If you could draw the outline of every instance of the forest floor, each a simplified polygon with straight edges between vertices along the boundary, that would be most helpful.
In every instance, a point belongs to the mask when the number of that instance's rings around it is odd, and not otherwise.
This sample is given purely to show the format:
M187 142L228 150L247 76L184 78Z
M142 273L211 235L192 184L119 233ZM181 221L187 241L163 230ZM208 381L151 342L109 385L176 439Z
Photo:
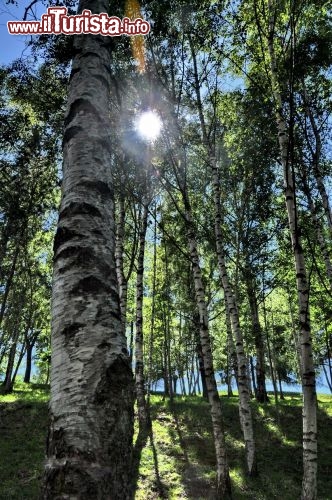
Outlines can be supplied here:
M144 447L138 451L140 457L139 470L132 475L137 479L136 500L169 499L212 499L214 492L214 453L208 404L199 397L178 397L171 403L154 394L151 399L151 409L153 421L153 438L149 437ZM259 476L253 480L246 477L243 457L244 451L239 424L237 396L230 398L223 395L222 400L234 500L246 499L259 500L297 500L300 496L302 471L301 428L301 395L287 393L285 401L280 401L278 408L271 402L262 406L253 403L257 448ZM47 390L39 387L26 387L22 384L11 395L0 395L0 500L38 499L47 430L47 402L49 395ZM332 500L332 396L318 394L319 407L318 414L319 437L318 500Z

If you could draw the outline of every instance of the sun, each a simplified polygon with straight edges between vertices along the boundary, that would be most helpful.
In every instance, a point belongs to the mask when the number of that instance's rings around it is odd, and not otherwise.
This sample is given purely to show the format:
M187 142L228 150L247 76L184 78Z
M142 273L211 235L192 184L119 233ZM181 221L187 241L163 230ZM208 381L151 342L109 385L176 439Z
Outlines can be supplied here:
M143 139L147 141L152 142L157 139L160 134L162 126L161 120L157 113L151 110L144 112L137 117L136 123L136 127L135 127L139 134Z

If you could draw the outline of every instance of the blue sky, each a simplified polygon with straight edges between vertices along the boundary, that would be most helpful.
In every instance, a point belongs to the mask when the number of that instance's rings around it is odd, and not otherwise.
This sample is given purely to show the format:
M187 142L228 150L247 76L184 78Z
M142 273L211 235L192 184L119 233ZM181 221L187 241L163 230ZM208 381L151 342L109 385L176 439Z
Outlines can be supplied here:
M9 35L7 28L7 21L22 20L26 8L31 2L31 0L18 0L18 6L11 4L7 5L5 0L0 0L0 65L7 64L19 57L28 55L29 51L26 47L26 43L29 38L28 36L18 35ZM45 7L36 5L32 9L38 21L42 15L41 14L45 12ZM31 14L27 19L32 19Z

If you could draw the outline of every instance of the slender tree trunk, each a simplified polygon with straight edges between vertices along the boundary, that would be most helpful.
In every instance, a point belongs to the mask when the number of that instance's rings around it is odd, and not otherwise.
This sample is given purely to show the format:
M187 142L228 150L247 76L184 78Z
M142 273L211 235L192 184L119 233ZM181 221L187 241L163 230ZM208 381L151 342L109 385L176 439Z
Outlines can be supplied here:
M299 335L297 331L296 332L296 327L295 322L290 293L288 288L287 287L288 299L289 311L291 323L293 340L294 342L294 348L296 353L297 365L297 377L300 382L302 370L301 351Z
M282 383L280 373L281 372L277 371L279 386L280 399L283 400L285 399L284 396L282 388Z
M248 381L246 357L244 352L243 339L240 327L238 311L236 300L228 278L228 272L225 260L223 239L222 234L222 214L221 203L220 182L215 151L215 145L210 141L206 126L201 95L201 88L199 80L197 63L195 49L190 36L189 40L193 61L195 91L203 141L208 156L209 164L212 172L212 176L214 199L215 221L215 233L217 254L219 271L225 294L226 307L227 307L230 315L232 331L234 336L237 359L238 374L237 379L239 391L239 414L240 422L244 438L246 450L246 461L249 475L253 476L257 474L257 467L252 418L250 403L250 396L248 388Z
M199 370L201 378L202 386L202 397L207 400L208 400L208 395L206 379L205 372L203 356L201 343L199 338L198 340L196 350L198 362Z
M11 346L8 355L6 371L5 378L3 384L5 392L12 392L13 388L12 374L14 367L16 353L17 347L17 343L19 339L20 320L19 316L17 316L13 326L13 332L11 336ZM21 301L18 303L22 305Z
M129 359L130 365L132 365L133 359L133 353L134 335L134 323L133 320L130 324L130 331L129 348Z
M322 230L320 221L317 215L317 212L315 204L313 200L309 185L304 170L303 170L301 175L303 187L303 190L307 198L308 203L314 230L316 234L316 237L320 247L322 256L324 261L326 273L330 288L332 291L332 266L331 259L325 240Z
M276 108L276 117L280 154L284 173L285 193L285 198L295 265L297 287L299 307L299 319L301 354L301 369L303 396L303 462L304 470L302 488L302 500L315 500L317 496L317 404L315 374L313 359L310 318L309 313L309 289L303 249L301 243L300 233L297 214L295 177L289 153L289 133L286 121L283 114L283 104L278 80L277 63L274 48L274 37L276 5L274 0L268 0L269 12L269 22L268 45L270 60L271 79Z
M182 395L186 395L185 384L184 385L184 380L183 376L180 376L180 380L179 378L180 382L181 392Z
M252 381L253 389L254 394L256 394L257 390L256 382L255 373L254 367L253 360L252 356L250 356L249 361L251 373L251 377Z
M148 410L145 397L144 357L143 350L143 289L144 267L145 242L148 220L148 205L144 204L141 221L139 239L139 249L137 267L136 298L136 326L135 349L135 358L136 362L135 369L135 379L138 415L140 430L146 430L149 422L148 415Z
M268 402L269 400L266 389L265 368L265 350L264 345L263 332L259 318L258 307L255 285L253 283L254 278L251 274L249 266L246 266L245 277L247 289L247 293L250 307L252 324L253 333L256 351L256 390L255 395L258 402L263 403Z
M324 360L321 365L322 365L325 377L330 391L332 394L332 377L330 380L328 377L328 373L326 369L326 367L324 363Z
M11 265L10 271L6 281L5 287L0 310L0 326L1 326L4 316L6 308L8 296L10 291L13 280L17 262L20 250L20 240L16 245L16 247L14 251L13 259ZM2 342L2 337L0 337L0 342Z
M34 345L34 341L32 344L31 342L27 340L26 343L26 366L24 378L24 382L26 383L30 383L31 374L32 362L32 353Z
M9 351L7 362L6 372L4 381L3 382L4 391L7 393L12 392L13 388L12 381L12 373L13 371L16 352L17 344L18 343L14 342L11 347Z
M278 404L278 393L276 379L271 350L269 334L269 330L267 321L267 317L265 303L265 299L264 297L263 301L264 327L266 332L267 350L270 368L271 378L273 386L275 402L276 407Z
M321 199L329 229L331 236L332 234L332 214L329 199L321 172L320 165L322 144L319 130L317 127L315 119L309 101L306 89L304 78L302 80L303 93L304 107L306 115L309 119L315 140L315 146L313 149L309 143L309 147L313 150L313 172ZM308 137L308 141L310 140Z
M157 285L157 205L155 205L154 222L154 236L153 259L153 266L152 289L152 300L151 313L150 336L149 340L148 361L148 384L147 403L149 408L150 400L150 394L151 378L152 370L153 352L155 328L155 309L156 301L155 301Z
M108 115L111 68L109 37L90 35L77 35L74 39L75 56L71 74L63 144L64 156L62 195L57 232L54 244L54 263L52 309L52 358L50 420L43 490L43 499L85 498L121 500L130 499L131 464L133 425L133 379L121 323L114 253L114 204L111 180L111 123ZM88 9L93 13L108 12L109 2L105 0L86 0L80 2L79 10Z
M169 397L170 397L169 381L169 377L168 372L166 359L167 357L166 350L166 346L164 341L164 350L163 348L164 353L164 357L163 364L164 362L163 369L164 387L164 398Z
M3 264L7 251L7 247L10 237L11 234L14 228L12 227L11 220L9 219L4 219L2 225L3 223L3 227L1 232L0 245L0 285L3 285L2 281L4 274L4 264Z
M326 318L324 323L325 331L325 336L326 348L326 352L329 370L330 377L330 381L329 385L332 393L332 388L330 384L332 384L332 372L331 353L330 343L331 341L331 336L330 338L327 329Z
M171 359L171 337L170 314L170 310L168 306L164 302L164 309L163 313L164 319L164 328L165 350L166 357L165 361L167 366L167 372L169 380L168 382L170 402L174 401L173 400L173 383L172 385L173 373ZM169 273L169 269L167 248L165 244L164 245L165 269L165 295L168 301L170 301L171 294L170 292Z
M236 353L233 336L232 334L231 321L229 311L225 300L226 323L227 333L227 377L228 397L233 397L232 384L232 379L233 373L236 374L238 373ZM236 376L237 379L237 374Z
M216 214L215 231L219 269L225 294L226 308L230 316L232 332L234 336L237 362L237 380L239 395L239 414L241 427L245 444L247 469L250 476L257 475L256 451L253 427L253 422L250 401L250 397L247 367L247 359L244 350L243 338L239 318L238 310L234 294L230 285L227 268L224 257L220 220L221 216L220 197L220 193L216 184L220 186L217 172L215 169L214 174L215 204Z
M195 366L196 364L196 382L195 382L197 386L197 393L200 394L201 392L201 390L199 380L199 373L200 375L199 368L199 363L197 353L196 354L196 358L195 356L196 361Z
M22 344L20 352L16 365L15 370L12 376L11 382L11 386L14 387L15 382L18 371L22 362L23 358L25 354L25 346L26 345Z
M206 382L211 414L217 465L217 498L225 500L232 497L231 492L231 486L225 444L225 439L222 412L221 403L214 374L213 359L208 324L208 315L202 273L199 262L199 257L192 218L190 205L184 192L183 194L184 198L186 213L186 217L188 244L192 265L196 302L199 313L200 323L200 339L203 357Z

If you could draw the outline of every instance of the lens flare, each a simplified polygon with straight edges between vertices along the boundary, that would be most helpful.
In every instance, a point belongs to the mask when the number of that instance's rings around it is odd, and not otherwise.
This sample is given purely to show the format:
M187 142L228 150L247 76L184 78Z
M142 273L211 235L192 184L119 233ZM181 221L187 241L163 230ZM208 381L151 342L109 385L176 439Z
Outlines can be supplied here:
M136 121L136 129L141 137L147 141L152 142L157 139L160 134L162 126L161 120L157 113L151 110L149 110L139 115Z

